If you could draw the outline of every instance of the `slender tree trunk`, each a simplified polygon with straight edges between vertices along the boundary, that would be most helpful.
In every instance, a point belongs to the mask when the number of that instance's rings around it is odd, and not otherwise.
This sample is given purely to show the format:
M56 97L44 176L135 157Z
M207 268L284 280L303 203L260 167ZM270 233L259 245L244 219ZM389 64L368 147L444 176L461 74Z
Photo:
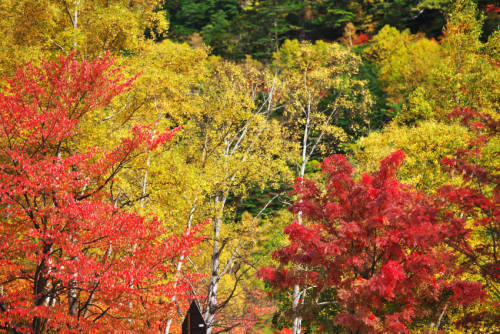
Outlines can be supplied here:
M292 308L295 312L296 311L300 301L300 295L301 295L299 286L295 284L292 299ZM295 316L293 320L292 327L292 334L300 334L301 332L301 322L302 318L298 316Z
M440 316L439 317L438 321L436 325L435 333L438 334L439 332L439 328L441 324L443 317L446 312L447 306L449 305L445 305L445 306Z
M78 0L74 2L75 10L74 8L73 23L73 31L74 37L73 35L74 40L73 47L73 51L77 52L77 38L78 20L78 7L80 3L81 0Z
M198 196L201 188L198 188L195 198L191 207L186 230L191 230L192 222L194 217L194 213L197 207ZM176 266L177 273L181 270L184 258L186 257L182 253ZM169 334L171 325L173 321L172 317L167 320L167 323L165 327L164 334ZM201 161L203 165L206 157L206 148L207 140L206 138L204 147L202 153L202 157ZM172 299L172 303L176 301L175 295ZM201 178L203 172L200 172L198 176ZM174 289L177 285L177 283L174 283ZM186 201L189 200L185 197ZM195 294L194 292L193 290L193 294Z
M305 171L306 165L308 159L307 150L307 145L309 130L310 118L308 113L306 121L304 137L303 138L303 142L302 161L299 175L302 179L305 175ZM292 296L292 310L296 311L300 302L300 287L295 284ZM301 317L295 316L293 321L292 328L292 334L301 334ZM298 221L300 225L302 222L302 213L301 210L298 214Z
M211 262L210 282L209 289L207 305L205 315L205 321L207 324L207 334L211 334L213 331L213 323L218 304L217 305L218 290L220 259L220 245L219 241L221 224L222 219L219 213L215 218L213 223L214 233L214 240L212 257ZM225 199L220 200L218 194L215 199L215 205L216 209L219 202L222 204L221 213L225 202Z
M302 159L299 174L300 178L304 178L305 174L305 170L307 162L310 158L311 152L308 153L308 144L310 131L311 119L311 97L308 91L308 100L306 114L306 120L303 139L302 146ZM300 298L301 294L299 285L295 285L292 296L292 309L295 313L300 303ZM301 322L302 318L299 316L295 316L293 321L292 328L292 334L301 334ZM302 224L302 210L298 214L298 220L299 224ZM307 88L307 78L305 75L304 80ZM298 269L300 270L300 265Z
M195 204L192 206L188 220L187 226L186 230L189 231L191 227L192 221L196 207L196 202L197 198L195 198ZM181 255L178 262L176 266L176 271L178 272L181 270L183 261L185 257L182 253ZM169 318L165 327L164 334L169 334L170 329L173 319L174 318ZM171 301L174 302L176 301L176 296L174 296ZM174 285L174 289L177 285L175 281Z

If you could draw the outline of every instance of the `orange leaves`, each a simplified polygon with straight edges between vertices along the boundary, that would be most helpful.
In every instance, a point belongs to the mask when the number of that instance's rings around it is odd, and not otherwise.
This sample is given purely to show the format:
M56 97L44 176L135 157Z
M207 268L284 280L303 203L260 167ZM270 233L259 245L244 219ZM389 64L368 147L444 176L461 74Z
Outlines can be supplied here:
M195 236L197 229L180 237L172 236L161 221L152 216L145 217L120 209L133 199L122 199L114 183L120 172L131 161L163 144L175 135L175 130L154 135L150 126L137 126L132 131L131 137L123 140L119 146L109 151L94 147L82 153L72 143L77 140L80 120L100 107L106 107L113 98L130 87L133 79L124 80L117 70L109 70L113 62L108 56L89 62L74 62L71 55L56 62L46 63L40 68L29 65L10 80L6 92L0 95L1 120L0 139L0 234L3 238L0 242L0 284L3 289L0 299L1 313L0 330L43 333L56 331L63 333L70 332L77 328L82 332L108 332L138 333L161 327L172 306L167 300L184 294L190 279L181 279L176 286L171 278L177 270L170 263L180 254L189 255L192 247L202 240Z
M361 32L357 35L353 36L352 44L355 45L360 45L368 43L370 40L370 38L366 35Z
M496 6L492 4L488 4L487 6L486 4L485 10L484 8L485 13L493 13L500 14L500 6Z

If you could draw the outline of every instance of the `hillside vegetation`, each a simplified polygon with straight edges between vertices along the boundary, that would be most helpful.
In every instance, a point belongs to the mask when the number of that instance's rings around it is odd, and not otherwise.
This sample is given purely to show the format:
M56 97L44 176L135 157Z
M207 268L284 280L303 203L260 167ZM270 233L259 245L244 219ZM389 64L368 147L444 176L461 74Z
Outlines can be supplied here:
M208 333L350 333L499 333L500 316L500 3L486 0L396 0L392 1L294 0L4 0L0 6L0 333L179 333L190 303L195 300L202 312Z

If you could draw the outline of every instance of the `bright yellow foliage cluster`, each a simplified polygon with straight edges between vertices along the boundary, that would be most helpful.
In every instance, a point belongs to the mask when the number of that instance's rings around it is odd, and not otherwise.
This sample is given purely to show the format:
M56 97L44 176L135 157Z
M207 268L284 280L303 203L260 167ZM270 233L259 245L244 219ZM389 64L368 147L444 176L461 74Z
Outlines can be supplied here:
M412 35L408 29L400 33L396 28L385 26L373 39L371 44L364 52L364 57L379 66L379 82L387 93L389 102L397 102L407 100L409 95L428 80L433 69L437 64L441 56L441 46L434 40L430 40L421 34Z
M467 129L457 124L442 124L433 120L420 122L417 126L400 126L392 124L385 128L382 133L373 133L367 137L359 139L353 155L358 165L358 173L369 173L375 171L379 168L379 161L398 149L405 152L406 158L399 170L398 177L401 182L412 185L428 193L432 193L442 185L457 182L441 171L441 159L445 157L453 157L457 150L467 144L469 137Z
M454 5L454 9L448 16L448 21L445 32L445 37L442 41L442 54L433 69L429 80L416 90L410 100L410 107L407 113L401 116L401 121L405 122L432 118L447 122L447 116L454 108L461 107L488 113L497 116L500 105L498 99L500 92L500 69L497 62L500 58L499 46L500 42L500 35L499 30L492 34L486 43L480 42L482 20L477 18L477 12L475 6L471 1L459 0Z

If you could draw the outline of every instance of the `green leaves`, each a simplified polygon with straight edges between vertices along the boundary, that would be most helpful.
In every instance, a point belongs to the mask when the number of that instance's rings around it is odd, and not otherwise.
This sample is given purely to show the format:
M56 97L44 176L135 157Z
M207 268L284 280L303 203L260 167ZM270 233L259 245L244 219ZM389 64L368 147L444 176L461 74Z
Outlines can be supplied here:
M203 30L207 31L219 27L223 27L242 10L238 0L211 0L207 1L199 0L180 0L178 1L166 1L162 8L163 12L166 16L170 23L170 34L175 38L184 38L194 33L198 33Z

